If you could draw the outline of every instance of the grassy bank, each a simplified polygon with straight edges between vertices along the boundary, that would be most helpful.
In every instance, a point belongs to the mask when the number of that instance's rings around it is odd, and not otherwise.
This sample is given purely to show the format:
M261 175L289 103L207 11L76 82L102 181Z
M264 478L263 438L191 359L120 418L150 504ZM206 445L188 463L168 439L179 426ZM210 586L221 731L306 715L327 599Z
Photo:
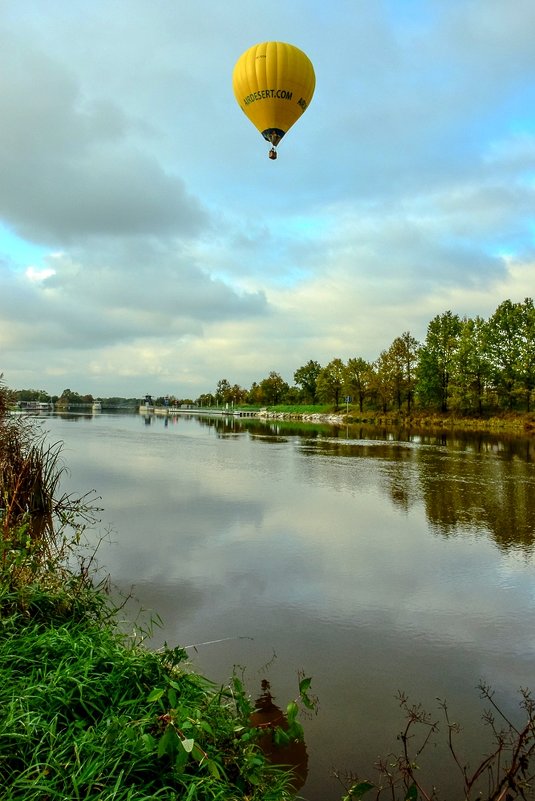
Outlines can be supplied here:
M3 800L97 799L104 801L155 799L281 799L289 797L283 775L272 771L255 745L256 733L247 723L251 707L239 682L221 689L188 669L184 652L178 649L154 653L128 641L113 628L105 604L91 591L73 605L66 595L41 591L37 583L25 597L25 608L21 608L18 600L4 593L2 600L2 631L0 639L0 770Z
M144 649L139 637L122 634L117 623L118 610L111 607L105 584L97 584L80 548L85 526L90 525L94 515L88 500L59 495L61 468L59 446L48 447L28 421L8 416L0 386L0 740L0 783L2 801L147 801L151 799L281 801L293 797L289 773L268 763L258 743L266 731L253 727L250 717L254 707L237 675L223 688L189 669L185 652L179 648L155 652ZM293 731L278 734L283 738L299 736L295 703L292 707Z

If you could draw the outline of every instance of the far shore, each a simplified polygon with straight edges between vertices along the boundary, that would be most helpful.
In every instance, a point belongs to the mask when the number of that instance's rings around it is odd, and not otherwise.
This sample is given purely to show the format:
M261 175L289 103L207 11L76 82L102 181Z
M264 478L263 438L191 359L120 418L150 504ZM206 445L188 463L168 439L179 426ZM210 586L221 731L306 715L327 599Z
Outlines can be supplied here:
M186 414L213 415L242 417L340 426L359 426L390 429L397 430L401 429L413 431L423 430L428 431L483 431L491 433L507 433L526 436L535 436L535 412L503 412L482 414L477 416L453 412L443 413L418 410L410 413L403 411L398 412L358 411L350 408L337 410L323 406L318 407L317 413L310 405L304 411L296 407L277 406L260 408L244 407L230 407L205 408L192 406L173 407L140 405L139 413L161 415Z
M507 433L531 436L535 435L535 413L506 413L500 415L473 417L450 414L433 414L417 412L412 414L402 413L357 413L353 412L307 413L286 412L282 410L261 410L259 417L269 419L289 420L345 426L350 425L375 427L391 429L425 430L444 430L483 431L495 433Z

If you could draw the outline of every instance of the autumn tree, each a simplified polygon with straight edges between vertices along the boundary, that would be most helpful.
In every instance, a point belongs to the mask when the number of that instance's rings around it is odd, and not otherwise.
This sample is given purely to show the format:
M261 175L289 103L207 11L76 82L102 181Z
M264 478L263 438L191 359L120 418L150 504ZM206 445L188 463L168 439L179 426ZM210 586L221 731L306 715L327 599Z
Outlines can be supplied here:
M282 402L289 388L289 386L277 372L271 371L268 377L261 381L259 386L263 400L266 405L276 405Z
M392 361L387 350L383 350L376 361L372 364L370 373L369 386L376 404L380 407L383 412L387 412L393 395Z
M370 393L371 367L370 363L360 357L349 359L346 366L346 381L345 388L348 395L356 399L361 413L363 412L364 401Z
M253 382L248 392L247 397L247 402L252 405L260 406L264 401L261 388L257 382Z
M407 406L408 413L410 413L412 408L416 386L417 368L420 349L420 343L411 335L409 331L405 331L401 336L395 339L391 347L397 361L401 367L402 381L402 390Z
M338 409L340 396L344 387L346 379L346 373L345 366L340 358L335 358L324 368L320 372L317 379L317 391L319 396L326 401L331 401L335 404L335 409Z

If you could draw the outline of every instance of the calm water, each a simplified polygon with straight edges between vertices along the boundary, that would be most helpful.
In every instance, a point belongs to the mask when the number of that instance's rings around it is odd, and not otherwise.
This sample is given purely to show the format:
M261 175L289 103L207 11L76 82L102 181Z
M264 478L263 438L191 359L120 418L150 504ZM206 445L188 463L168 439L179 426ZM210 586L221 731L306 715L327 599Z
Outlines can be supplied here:
M436 698L447 699L453 717L465 724L463 747L469 755L485 747L479 719L484 708L475 688L480 678L491 683L504 710L515 714L519 686L535 688L533 618L535 602L535 442L518 439L449 436L405 439L372 432L262 424L257 421L186 418L170 419L104 415L92 417L49 417L43 421L51 439L64 441L64 459L70 472L64 483L70 491L96 490L104 510L98 534L110 530L98 553L116 585L126 592L133 586L142 607L155 611L164 620L150 644L188 645L193 663L216 681L226 681L236 665L243 666L250 693L257 696L262 678L267 678L277 699L285 704L296 692L299 669L313 678L312 688L320 700L318 716L304 721L309 759L309 777L301 793L309 801L335 801L343 792L331 770L355 770L372 778L375 758L399 747L395 737L404 722L394 695L401 689L439 715ZM453 770L443 762L440 750L429 753L446 798L454 792Z

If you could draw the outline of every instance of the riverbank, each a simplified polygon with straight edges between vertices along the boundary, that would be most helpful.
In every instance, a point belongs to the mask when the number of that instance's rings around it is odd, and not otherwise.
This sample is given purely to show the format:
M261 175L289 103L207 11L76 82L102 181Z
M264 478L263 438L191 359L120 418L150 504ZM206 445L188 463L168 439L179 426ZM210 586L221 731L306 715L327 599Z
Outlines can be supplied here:
M535 413L506 413L495 415L473 417L454 414L404 413L380 413L376 412L362 413L340 411L320 412L297 412L294 406L289 410L284 407L275 407L260 411L258 416L265 419L298 420L303 422L320 423L341 426L351 425L390 429L405 429L413 431L427 430L507 432L516 434L535 435Z
M138 642L119 633L104 595L79 577L68 577L64 588L49 586L55 579L48 576L13 594L2 580L0 654L0 704L1 708L0 769L4 801L89 798L93 801L142 801L158 798L280 800L292 798L285 775L269 766L256 743L258 734L248 721L253 708L238 679L226 687L218 687L189 669L185 652L178 648L151 653Z
M138 413L169 416L192 415L230 417L255 417L266 420L296 421L307 423L340 426L354 425L396 430L407 429L412 431L431 430L508 432L528 435L535 434L535 412L505 412L498 414L485 414L474 416L451 413L444 414L419 411L409 413L405 412L383 412L373 411L359 412L349 406L344 409L336 409L330 406L292 406L280 405L260 408L246 407L232 407L231 409L190 407L186 408L147 406L141 405Z

